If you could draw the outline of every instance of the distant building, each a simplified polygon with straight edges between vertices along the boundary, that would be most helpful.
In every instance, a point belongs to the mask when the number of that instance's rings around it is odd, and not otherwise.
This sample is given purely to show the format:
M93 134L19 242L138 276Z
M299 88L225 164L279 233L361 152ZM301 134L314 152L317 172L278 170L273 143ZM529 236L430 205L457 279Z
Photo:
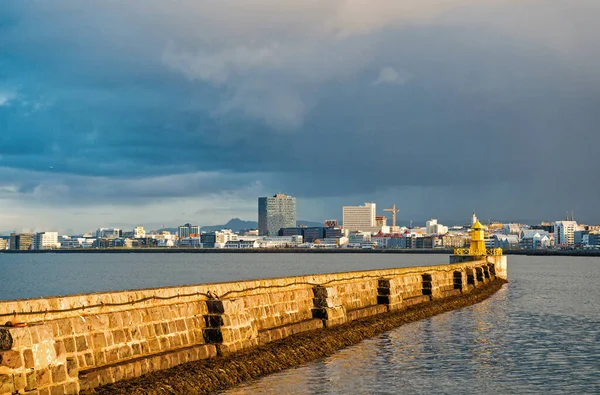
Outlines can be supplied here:
M335 228L339 227L338 220L334 219L329 219L331 220L326 220L324 223L324 225L327 229L327 227L331 228Z
M568 221L556 221L554 227L554 238L556 246L566 246L570 247L574 246L575 242L575 232L577 229L577 221Z
M576 230L574 233L574 245L578 247L580 247L588 245L589 241L589 234L590 232L586 230Z
M9 250L32 250L33 240L36 235L28 233L19 234L13 233L10 235Z
M264 236L277 236L280 229L296 227L296 198L282 194L277 194L271 197L262 197L258 198L258 221L259 235Z
M373 231L377 228L376 219L376 203L367 202L364 206L343 206L343 228L347 231Z
M387 225L387 217L383 216L376 216L376 226L380 228L388 226Z
M589 235L588 240L589 246L592 247L600 248L600 233L596 232L591 232Z
M342 229L338 227L325 227L324 230L324 238L334 239L335 238L340 238L344 236L344 233Z
M202 242L204 248L215 248L216 239L216 235L215 232L208 232L210 233L205 233L201 234L201 244Z
M134 229L133 234L133 238L137 239L146 237L146 232L143 226L136 226Z
M8 240L3 238L0 238L0 251L8 249Z
M511 235L499 234L495 234L490 237L493 241L493 248L501 248L506 250L520 249L519 238L517 235L509 234Z
M190 223L186 223L185 225L179 227L178 230L178 234L179 238L186 238L191 237L200 236L200 227L196 225L191 225Z
M552 235L545 231L540 229L530 229L521 231L519 244L521 249L537 249L548 248L552 246L553 239Z
M302 229L303 242L312 242L317 239L321 239L325 237L324 234L324 228L320 227L307 227Z
M121 229L115 228L98 228L96 232L96 238L105 239L114 239L122 237L122 233Z
M32 246L34 250L38 250L55 249L60 248L60 244L58 240L58 232L37 232L33 241L33 246Z
M521 228L519 224L509 223L511 224L503 224L502 229L502 233L505 235L519 235L521 232Z
M303 238L300 234L295 236L265 236L262 240L258 240L259 247L266 248L280 248L297 247L298 245L303 243Z
M255 240L237 240L235 241L229 241L225 243L224 248L229 249L229 248L236 249L258 248L259 247L259 243Z
M443 235L447 233L448 233L448 227L438 223L436 219L430 219L430 220L426 222L426 233L428 234L432 234Z
M201 239L201 236L192 236L188 237L185 237L180 239L180 246L183 247L187 247L202 248L203 246Z
M297 227L292 227L290 228L281 228L278 233L279 236L287 236L302 235L302 232L303 228Z

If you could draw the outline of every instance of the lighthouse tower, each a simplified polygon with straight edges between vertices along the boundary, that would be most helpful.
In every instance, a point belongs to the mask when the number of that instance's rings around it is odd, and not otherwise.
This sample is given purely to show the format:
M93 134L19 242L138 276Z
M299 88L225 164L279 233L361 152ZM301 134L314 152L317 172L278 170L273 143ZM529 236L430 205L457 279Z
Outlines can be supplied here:
M483 225L477 220L472 226L471 237L471 241L469 251L469 256L486 256L486 250L484 229Z

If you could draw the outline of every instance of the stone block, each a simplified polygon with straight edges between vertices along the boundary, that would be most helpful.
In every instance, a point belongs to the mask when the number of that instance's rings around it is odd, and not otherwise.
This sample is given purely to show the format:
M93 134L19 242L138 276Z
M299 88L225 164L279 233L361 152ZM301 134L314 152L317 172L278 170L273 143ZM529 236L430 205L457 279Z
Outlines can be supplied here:
M21 373L19 374L15 374L13 378L14 382L14 387L15 391L19 391L20 392L24 391L27 386L27 380L26 375L25 373Z
M338 296L338 289L335 287L327 287L317 286L313 288L313 290L315 298L325 298L334 297Z
M54 366L50 368L52 380L53 383L61 383L66 381L67 379L67 373L66 366L62 364L60 365Z
M39 369L35 371L36 375L36 380L39 387L48 386L51 382L50 369L48 368L42 368L44 369Z
M74 378L78 377L78 364L76 359L72 358L67 358L66 364L67 372L68 376Z
M126 343L127 339L124 331L120 329L118 330L112 331L113 339L115 344L117 344Z
M66 393L65 388L65 386L61 384L62 385L55 385L50 388L50 394L53 395L63 395Z
M87 339L85 335L81 335L76 337L75 341L77 352L81 353L89 349L89 347Z
M66 350L65 345L63 341L56 341L54 344L54 346L57 357L63 356L66 354Z
M5 394L11 394L15 391L14 384L13 375L11 374L0 374L0 393Z
M75 339L72 337L68 337L63 339L64 344L66 352L70 354L76 352L76 346Z
M5 351L0 353L0 366L9 368L10 369L17 369L23 367L23 361L22 357L21 352L14 350Z
M77 382L73 382L66 384L64 388L65 388L65 394L68 395L74 395L79 394L79 386Z
M37 376L35 371L28 371L26 374L26 385L25 390L28 391L32 390L38 387Z

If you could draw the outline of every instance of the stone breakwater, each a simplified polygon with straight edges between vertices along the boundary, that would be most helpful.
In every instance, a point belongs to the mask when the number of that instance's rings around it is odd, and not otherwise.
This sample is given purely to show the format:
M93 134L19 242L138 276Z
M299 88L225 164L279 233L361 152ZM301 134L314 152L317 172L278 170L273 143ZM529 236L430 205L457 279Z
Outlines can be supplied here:
M309 337L360 327L363 320L375 317L391 317L401 313L413 317L421 315L421 306L435 306L450 297L466 298L490 288L496 277L506 278L506 263L492 260L468 262L446 265L327 274L165 288L0 302L0 322L7 322L9 326L0 326L0 394L22 393L35 394L74 394L80 392L92 392L97 388L192 362L218 364L226 360L235 365L237 360L248 353L264 352L287 338L298 339L301 333ZM215 379L207 383L193 383L190 388L197 386L211 388L212 382L219 388L228 383ZM255 374L266 374L275 368L262 370L257 367ZM375 324L374 328L388 328L387 324ZM329 342L343 347L347 342ZM375 333L377 329L365 330L365 334ZM301 359L311 358L308 351ZM181 377L187 383L190 377Z
M507 281L497 278L484 287L478 288L472 292L408 307L404 310L363 318L353 322L329 328L297 334L278 341L224 357L218 357L180 365L170 369L156 372L137 378L99 387L86 393L102 395L118 394L137 395L186 394L204 395L214 394L247 381L302 365L309 362L330 356L341 349L356 344L365 339L376 336L405 324L475 304L485 300L499 290Z

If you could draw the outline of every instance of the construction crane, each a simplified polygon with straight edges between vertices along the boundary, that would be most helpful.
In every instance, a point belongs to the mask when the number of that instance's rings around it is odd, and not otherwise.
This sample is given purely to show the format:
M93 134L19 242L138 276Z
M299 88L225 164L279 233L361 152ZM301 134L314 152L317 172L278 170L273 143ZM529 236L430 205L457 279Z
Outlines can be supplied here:
M396 227L396 215L400 210L396 208L396 207L395 203L391 208L385 208L383 211L392 213L392 226L395 227Z

